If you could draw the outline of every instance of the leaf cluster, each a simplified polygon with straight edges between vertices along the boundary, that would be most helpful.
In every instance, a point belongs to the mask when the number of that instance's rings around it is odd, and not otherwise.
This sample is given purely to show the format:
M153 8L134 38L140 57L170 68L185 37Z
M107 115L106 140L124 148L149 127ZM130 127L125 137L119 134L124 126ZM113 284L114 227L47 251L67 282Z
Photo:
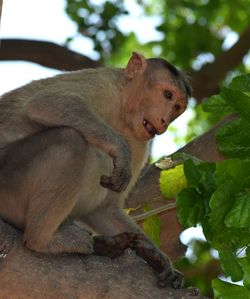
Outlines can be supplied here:
M233 282L244 281L242 286L236 286L227 282L215 280L213 284L216 296L224 298L250 298L250 134L250 75L242 75L234 79L229 86L223 88L220 95L211 97L203 106L204 110L211 113L219 113L225 115L234 114L236 118L217 130L217 143L220 150L228 159L219 163L207 163L191 159L187 159L184 163L183 168L186 179L187 187L180 191L177 197L178 218L185 229L199 224L202 226L205 237L212 247L218 251L224 275L231 278ZM232 296L236 291L238 295L235 297Z
M249 22L250 8L248 0L229 1L219 0L199 0L195 1L181 0L177 1L173 0L164 1L140 0L136 0L130 1L130 5L125 1L117 0L100 1L82 0L67 0L66 12L69 16L77 25L78 31L93 42L94 50L99 53L101 58L111 61L116 64L117 62L122 63L124 58L129 56L132 50L143 51L144 55L155 56L164 56L173 63L185 69L196 69L206 62L211 62L221 51L229 32L241 33L248 26ZM134 10L138 11L137 16L138 22L142 27L151 24L155 34L149 37L147 41L143 41L136 30L126 30L126 28L122 28L120 21L126 17L126 21L129 22L128 16L132 16ZM154 22L144 23L145 19L155 20Z
M77 23L78 31L86 37L90 38L94 43L94 50L101 54L102 58L104 58L108 56L113 48L117 48L118 44L123 44L126 38L119 28L117 26L117 18L127 14L128 13L124 6L123 1L103 1L99 3L88 0L67 0L66 12L73 21Z

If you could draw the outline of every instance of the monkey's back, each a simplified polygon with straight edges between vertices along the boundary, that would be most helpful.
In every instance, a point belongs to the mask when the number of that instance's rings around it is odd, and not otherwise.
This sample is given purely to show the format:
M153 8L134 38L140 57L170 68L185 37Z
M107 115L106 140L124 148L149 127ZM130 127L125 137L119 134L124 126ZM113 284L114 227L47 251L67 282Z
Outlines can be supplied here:
M71 72L61 74L54 77L38 80L16 89L5 94L0 97L0 149L13 142L21 139L45 129L45 127L30 120L26 110L28 103L37 97L51 98L51 105L56 113L56 104L53 108L53 97L59 97L75 96L79 101L86 102L93 112L101 117L105 117L109 111L111 114L113 110L112 101L114 106L118 104L119 98L113 88L117 80L121 75L122 71L117 69L100 68L102 69L87 69ZM104 98L108 98L111 100L108 106Z

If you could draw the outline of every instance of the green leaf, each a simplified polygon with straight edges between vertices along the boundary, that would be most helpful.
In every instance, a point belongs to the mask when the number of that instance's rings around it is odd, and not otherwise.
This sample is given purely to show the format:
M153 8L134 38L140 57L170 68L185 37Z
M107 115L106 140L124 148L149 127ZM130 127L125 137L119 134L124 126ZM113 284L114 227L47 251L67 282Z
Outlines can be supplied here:
M234 112L234 108L230 105L227 102L222 96L218 95L215 95L211 97L202 104L202 107L205 112L217 113L222 115L227 114Z
M221 95L233 109L235 111L239 113L241 117L243 117L246 121L250 122L250 97L244 93L238 90L234 90L226 87L223 87L221 93Z
M204 193L205 191L209 193L210 192L214 190L214 180L215 164L213 163L195 162L191 160L188 160L184 162L184 172L187 180L188 186L196 188L198 188L200 192Z
M250 291L246 288L242 286L237 285L223 281L219 280L220 279L215 279L214 281L213 279L212 285L214 289L215 293L215 298L230 299L250 299Z
M160 245L160 233L161 227L160 218L157 216L156 215L146 218L143 224L143 229L144 231L153 242L159 247Z
M250 128L250 123L246 121L241 119L237 119L229 123L222 127L217 130L216 137L219 149L222 153L229 157L235 157L243 159L250 157L250 140L249 136Z
M184 228L187 228L195 225L200 222L203 217L204 213L204 208L202 204L202 199L195 189L191 188L186 188L181 191L178 195L176 200L177 210L177 215L180 222Z
M246 253L247 257L249 260L250 262L250 245L249 245L246 250ZM250 243L250 242L249 241L249 243Z
M200 176L199 171L197 167L195 162L191 160L188 160L184 162L184 171L187 181L188 186L197 187L200 180Z
M217 190L214 192L212 196L209 204L211 211L209 217L210 215L209 223L211 226L215 228L223 223L224 219L224 218L231 208L234 202L235 192L236 189L237 191L237 184L232 180L228 180L227 182L219 186Z
M229 180L232 180L236 182L237 188L239 192L243 187L247 187L249 186L249 182L248 178L250 166L250 161L246 161L238 159L230 159L223 161L216 164L215 179L217 186L218 186L225 183Z
M250 92L250 74L244 74L246 75L241 75L234 78L230 84L229 87L233 89L238 90L242 92Z
M240 259L240 262L242 266L244 271L244 275L243 280L244 286L246 286L250 291L250 260L247 258L244 258Z
M238 228L245 228L250 227L250 192L246 192L246 193L242 195L237 198L236 199L231 209L225 218L225 224L227 227Z
M160 178L160 190L162 194L165 198L175 198L180 191L187 186L187 184L186 179L184 174L183 165L177 165L175 168L161 171Z
M215 184L214 175L216 168L216 167L215 163L202 163L196 167L199 169L200 179L199 184L199 188L205 198L210 199L211 196L215 189Z
M221 261L221 265L224 272L226 276L231 276L233 282L234 281L238 281L242 280L243 276L243 271L242 267L239 262L231 246L226 247L226 245L223 245L223 250L221 250L220 249L219 254Z

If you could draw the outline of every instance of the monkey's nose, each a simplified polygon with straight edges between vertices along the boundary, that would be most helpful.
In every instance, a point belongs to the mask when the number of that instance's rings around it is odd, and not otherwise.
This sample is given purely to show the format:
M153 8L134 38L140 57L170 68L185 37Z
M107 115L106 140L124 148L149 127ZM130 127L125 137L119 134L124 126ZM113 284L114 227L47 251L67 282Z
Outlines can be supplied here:
M169 125L170 121L168 118L169 117L162 117L160 121L160 126L165 127Z
M162 134L167 130L168 126L168 124L163 123L161 127L157 129L157 135L161 135Z

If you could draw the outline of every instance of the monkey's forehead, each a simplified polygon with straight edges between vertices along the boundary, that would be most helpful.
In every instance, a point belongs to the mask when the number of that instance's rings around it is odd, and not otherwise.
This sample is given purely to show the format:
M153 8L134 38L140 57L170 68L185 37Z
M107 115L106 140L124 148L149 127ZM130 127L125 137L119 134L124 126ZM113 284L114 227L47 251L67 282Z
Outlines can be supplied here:
M165 69L160 69L152 71L149 75L149 79L151 87L158 83L157 82L161 84L164 88L164 83L166 86L166 88L171 88L171 85L175 90L177 89L180 96L181 97L187 101L189 100L190 94L188 90L189 87L186 86L186 83L184 78L181 74L177 75L173 75L169 70Z

